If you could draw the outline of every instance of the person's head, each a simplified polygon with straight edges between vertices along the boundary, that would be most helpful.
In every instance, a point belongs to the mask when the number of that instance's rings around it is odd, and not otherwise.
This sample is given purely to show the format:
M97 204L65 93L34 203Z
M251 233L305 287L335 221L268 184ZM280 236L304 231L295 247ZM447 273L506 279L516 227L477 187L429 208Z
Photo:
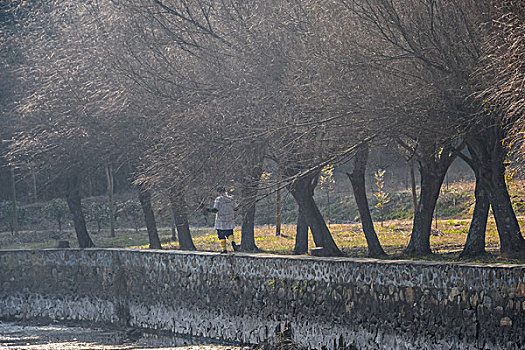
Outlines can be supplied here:
M225 187L223 186L218 186L217 188L217 192L219 195L223 195L226 191Z

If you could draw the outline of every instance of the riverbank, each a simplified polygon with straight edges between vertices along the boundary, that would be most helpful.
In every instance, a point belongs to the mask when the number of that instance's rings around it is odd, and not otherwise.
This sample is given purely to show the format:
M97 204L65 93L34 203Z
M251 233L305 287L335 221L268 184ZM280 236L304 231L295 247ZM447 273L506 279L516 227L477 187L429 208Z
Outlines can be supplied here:
M341 258L328 258L237 253L231 254L178 251L141 251L125 249L55 249L51 250L0 251L0 319L7 321L53 322L125 329L131 328L158 334L183 335L241 344L259 344L275 334L277 327L289 326L293 341L310 349L338 349L341 345L367 349L457 349L490 348L522 349L525 343L525 294L524 265L493 265Z

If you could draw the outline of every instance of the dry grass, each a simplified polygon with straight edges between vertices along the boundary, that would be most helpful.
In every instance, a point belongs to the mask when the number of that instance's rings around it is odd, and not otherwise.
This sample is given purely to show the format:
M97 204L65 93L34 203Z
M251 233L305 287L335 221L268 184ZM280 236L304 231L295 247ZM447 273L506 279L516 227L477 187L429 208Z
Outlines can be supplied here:
M446 207L456 204L461 211L451 210L457 214L455 218L439 220L432 225L431 248L434 254L424 259L451 261L457 261L466 239L474 202L472 194L474 187L474 183L455 183L454 185L443 189L440 206ZM54 248L59 238L69 240L73 248L77 246L75 234L70 230L58 235L52 231L24 231L14 236L6 232L0 233L0 249L31 249ZM394 220L376 224L375 228L382 246L391 259L406 258L401 255L409 242L412 225L412 220ZM275 236L275 226L256 227L255 232L255 241L258 248L262 251L269 253L291 255L294 249L296 225L283 225L280 236ZM367 246L360 224L331 224L330 229L336 243L347 257L367 257ZM143 227L140 231L125 229L117 231L117 237L110 237L108 230L102 230L99 234L92 233L92 238L96 246L103 248L116 247L136 249L148 249L147 233ZM484 262L525 263L525 259L519 260L499 257L499 240L494 220L491 214L487 227L486 238L487 255L475 261ZM221 251L214 228L197 228L192 230L195 246L201 251ZM523 231L525 227L525 181L512 181L508 184L514 207ZM178 249L178 242L171 242L170 228L162 228L158 230L164 249ZM236 242L240 242L240 227L234 231ZM461 198L462 202L451 202L450 198ZM315 247L310 234L309 247Z
M431 239L431 248L435 254L431 257L426 257L425 259L454 261L459 259L459 253L462 249L466 239L470 222L466 219L451 219L438 221L437 228L434 221ZM382 246L390 258L400 258L409 241L412 224L411 220L390 221L376 224L375 228ZM256 228L255 233L255 239L257 247L266 253L285 254L292 254L295 242L295 225L286 225L282 227L280 236L275 236L275 227L267 226ZM336 243L346 256L355 257L367 257L367 248L366 241L359 224L331 224L330 229ZM498 257L499 245L499 240L493 217L488 224L486 238L487 255L478 261L489 262L523 263L524 261ZM219 243L215 233L211 228L209 232L205 232L193 239L198 250L211 251L220 251ZM240 242L240 230L238 227L234 232L236 241ZM309 247L315 247L311 234L309 234ZM521 218L520 225L525 228L525 221ZM165 248L173 248L173 244L168 244Z
M449 219L438 221L437 226L433 223L431 245L434 255L425 259L452 261L458 261L460 252L466 240L470 219ZM375 228L382 246L391 259L405 258L402 254L409 241L412 224L412 220L396 220L376 223ZM275 226L256 227L255 232L255 241L258 248L263 252L277 254L292 255L295 242L295 225L282 225L281 236L275 236ZM360 224L331 224L330 229L336 243L346 256L353 257L367 257L367 245ZM16 236L6 233L0 234L0 249L40 249L56 247L56 237L41 232L27 231ZM95 245L100 248L121 247L133 249L148 249L147 233L143 230L136 232L132 230L119 230L116 237L110 237L109 232L104 231L92 235ZM490 217L486 234L486 246L489 254L475 261L490 263L525 263L525 260L515 260L499 257L499 240L493 217ZM214 228L200 228L193 230L195 247L202 251L220 251L220 246ZM170 233L168 229L161 229L159 233L164 249L178 249L178 242L172 242ZM68 239L74 248L78 245L73 232L65 232L60 239ZM234 233L237 243L241 238L240 228L235 228ZM311 234L309 234L309 247L315 247ZM525 218L519 217L521 228L525 227Z

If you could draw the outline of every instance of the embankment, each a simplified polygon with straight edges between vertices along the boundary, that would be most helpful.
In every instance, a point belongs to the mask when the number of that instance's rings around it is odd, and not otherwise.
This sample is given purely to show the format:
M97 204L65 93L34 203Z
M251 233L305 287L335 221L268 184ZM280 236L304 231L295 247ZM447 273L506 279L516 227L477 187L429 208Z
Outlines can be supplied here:
M483 266L428 262L388 261L368 259L298 257L241 254L229 255L201 252L157 251L140 251L113 249L53 249L36 251L0 251L0 319L7 319L75 321L79 323L104 324L168 331L173 333L246 343L256 343L272 335L276 325L291 324L295 340L313 349L333 348L342 341L347 344L353 343L360 349L521 349L525 348L525 266Z

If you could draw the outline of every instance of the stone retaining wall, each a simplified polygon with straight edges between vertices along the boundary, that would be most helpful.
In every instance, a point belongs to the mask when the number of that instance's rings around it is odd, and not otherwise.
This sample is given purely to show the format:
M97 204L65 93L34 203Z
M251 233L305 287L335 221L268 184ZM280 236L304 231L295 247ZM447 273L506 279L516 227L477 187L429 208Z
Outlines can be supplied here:
M0 251L0 319L61 320L144 328L245 343L256 343L272 335L276 325L291 324L295 340L313 349L333 348L342 341L346 344L353 343L360 349L525 349L525 266L484 266L426 262L388 261L369 259L294 257L240 254L222 255L204 252L142 251L111 249L66 249L31 251Z

